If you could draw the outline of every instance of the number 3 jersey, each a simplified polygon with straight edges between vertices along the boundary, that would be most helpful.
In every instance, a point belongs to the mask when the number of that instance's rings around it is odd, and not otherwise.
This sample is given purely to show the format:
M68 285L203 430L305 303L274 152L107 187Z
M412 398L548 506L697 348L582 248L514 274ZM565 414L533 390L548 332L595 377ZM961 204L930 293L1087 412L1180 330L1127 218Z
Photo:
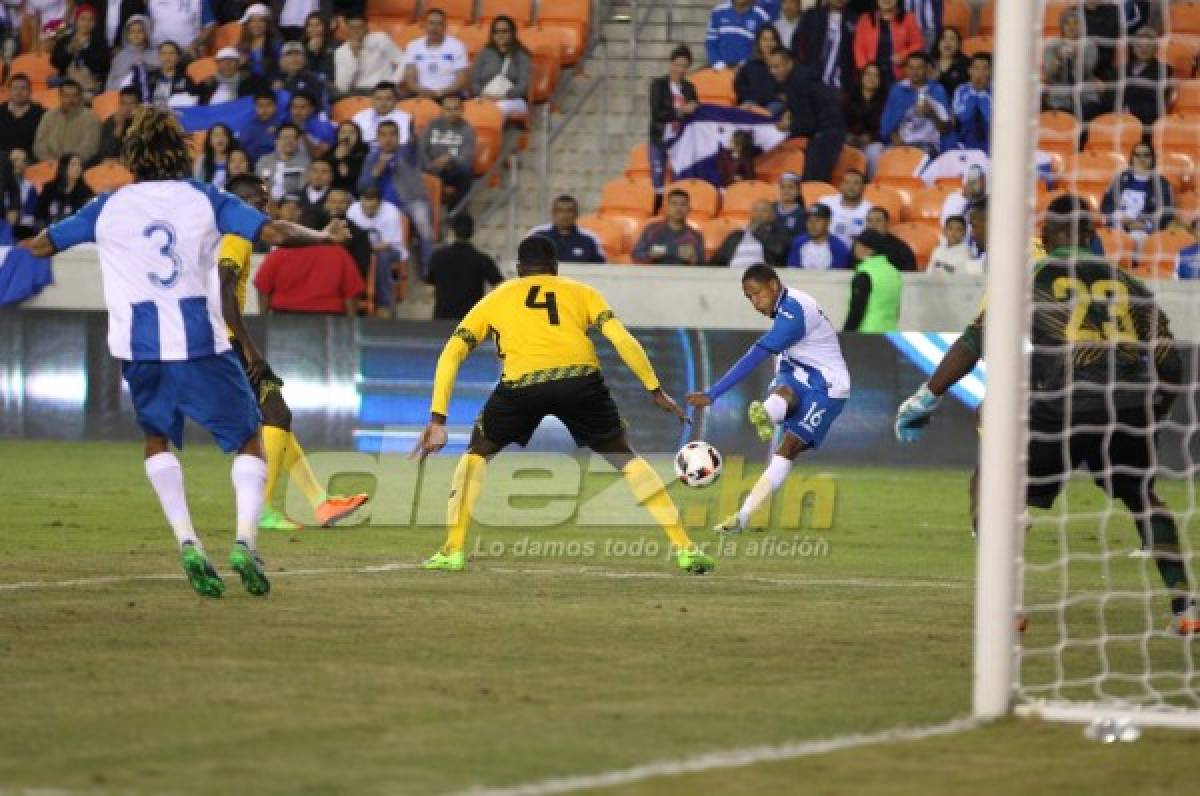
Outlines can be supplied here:
M1031 421L1053 425L1081 418L1111 416L1117 410L1150 406L1155 388L1178 381L1181 363L1166 316L1142 282L1120 268L1082 249L1060 248L1038 263L1034 273L1032 335L1033 348L1030 365ZM966 345L983 354L983 311L963 334Z
M73 216L50 227L49 234L56 251L92 241L97 244L109 317L108 342L111 354L118 359L138 361L182 361L218 354L230 349L223 317L216 254L222 235L227 233L254 241L267 218L237 198L210 185L192 180L141 181L97 197Z

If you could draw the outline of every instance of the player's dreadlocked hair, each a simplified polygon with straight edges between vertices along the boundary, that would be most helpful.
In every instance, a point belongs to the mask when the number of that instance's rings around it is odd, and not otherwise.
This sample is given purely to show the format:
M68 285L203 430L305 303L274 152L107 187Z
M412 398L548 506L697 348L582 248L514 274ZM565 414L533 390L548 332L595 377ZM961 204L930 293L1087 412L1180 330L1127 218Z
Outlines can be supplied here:
M153 180L184 179L191 177L193 172L190 144L180 124L172 112L144 105L135 111L123 138L122 146L123 162L137 181Z

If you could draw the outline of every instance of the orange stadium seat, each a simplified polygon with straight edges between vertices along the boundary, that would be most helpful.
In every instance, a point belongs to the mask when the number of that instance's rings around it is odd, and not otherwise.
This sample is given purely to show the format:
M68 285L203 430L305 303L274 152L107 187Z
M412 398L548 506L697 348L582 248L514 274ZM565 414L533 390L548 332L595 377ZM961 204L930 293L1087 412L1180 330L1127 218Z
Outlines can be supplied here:
M963 42L962 47L962 52L969 57L979 53L992 53L993 49L993 38L989 35L977 35L966 38Z
M1200 53L1200 40L1195 37L1174 35L1159 39L1159 60L1171 66L1175 79L1189 79L1196 76L1197 58Z
M837 196L839 192L837 188L827 183L816 181L809 181L802 183L801 192L805 206L808 207L816 203L821 199L830 196Z
M1191 114L1173 113L1158 119L1152 128L1155 152L1177 152L1192 155L1195 159L1200 153L1200 113Z
M119 90L112 90L97 95L93 98L91 107L93 111L102 122L108 119L114 113L118 106L119 102Z
M1181 113L1195 113L1200 112L1200 79L1192 79L1179 81L1177 94L1173 111Z
M1132 236L1120 229L1106 226L1100 226L1095 231L1103 246L1105 255L1109 259L1118 263L1120 267L1130 271L1134 270L1136 243Z
M415 130L417 135L423 134L428 125L441 114L441 107L434 101L427 98L413 98L399 102L397 106L412 116Z
M525 26L531 23L533 16L533 0L480 0L478 12L480 24L489 25L492 20L501 15L506 15L510 17L520 26ZM555 0L550 0L546 5L552 5Z
M241 24L235 21L220 25L216 30L212 38L210 45L210 54L214 54L223 47L237 46L241 35Z
M45 184L51 181L55 178L57 169L57 161L52 160L34 163L28 166L25 172L25 178L38 189L39 193Z
M396 46L402 50L406 48L408 44L424 35L424 29L420 24L410 23L411 24L391 25L382 29L389 34Z
M1065 188L1076 192L1089 194L1098 192L1102 196L1118 173L1128 166L1125 157L1114 152L1096 151L1085 151L1067 159L1064 164L1060 185Z
M504 116L497 104L491 100L475 99L468 101L464 107L464 118L475 131L477 140L474 169L476 175L482 175L487 171L499 156L503 138Z
M214 57L205 57L194 60L187 66L186 71L187 75L196 83L202 83L214 75L216 71L216 62Z
M856 170L866 175L868 167L867 157L864 152L856 148L844 145L833 169L832 178L834 183L838 185L847 171Z
M444 12L448 21L464 23L470 23L474 20L475 0L431 0L423 10L423 14L436 7Z
M547 0L540 3L537 22L539 26L548 30L560 30L562 39L561 59L564 66L574 65L579 61L587 44L591 19L591 0Z
M1190 225L1195 223L1200 217L1200 193L1194 192L1190 192L1176 196L1175 206L1175 211L1183 222Z
M1043 15L1043 36L1047 38L1057 36L1060 32L1060 16L1071 0L1047 0ZM988 0L981 10L979 33L990 36L994 34L995 28L995 20L996 0Z
M995 22L996 0L987 0L980 10L980 18L977 33L981 35L990 35L994 33L995 27Z
M625 246L625 231L623 225L616 221L593 214L580 216L577 220L578 226L591 232L599 238L607 260L611 263L617 263L628 260L628 252Z
M487 42L488 38L488 29L480 25L472 25L464 27L455 34L462 42L467 50L469 58L472 64ZM523 43L528 44L524 39L523 31L520 35Z
M712 218L718 215L720 207L720 197L716 188L709 182L697 179L686 179L667 184L666 193L677 190L685 191L690 196L690 209L691 217L698 220ZM667 204L664 200L664 212Z
M1144 240L1139 254L1137 272L1148 278L1174 279L1177 253L1181 250L1195 243L1195 239L1187 233L1180 230L1168 229L1153 233Z
M1196 159L1188 153L1168 152L1157 157L1157 168L1167 179L1177 197L1182 194L1195 191L1195 181Z
M896 146L887 149L882 153L877 164L876 183L883 186L908 189L912 192L924 188L924 182L917 174L927 160L926 152L914 147Z
M705 244L705 261L711 261L728 235L734 231L741 229L742 224L730 218L720 217L703 221L698 224L692 224L699 228Z
M703 103L732 106L735 102L735 94L733 86L735 70L728 69L718 72L710 68L706 68L693 73L690 78L696 89L699 101Z
M1106 113L1098 116L1087 125L1087 136L1086 151L1117 153L1123 157L1128 158L1135 144L1141 140L1144 134L1144 128L1140 120L1128 111L1118 113Z
M602 190L599 215L607 217L621 211L649 218L653 211L655 196L653 186L649 179L633 179L622 177L607 182Z
M1183 34L1187 35L1200 36L1200 4L1191 0L1185 1L1178 0L1165 9L1167 18L1166 31L1173 35Z
M943 27L953 28L965 39L970 34L972 11L966 0L946 0L943 12Z
M648 214L643 214L629 210L606 210L602 208L599 214L601 218L611 222L619 227L622 233L622 249L626 256L630 254L636 242L639 231L648 218Z
M1078 150L1081 128L1079 121L1071 114L1061 111L1042 111L1038 118L1038 149L1050 153L1057 153L1065 159Z
M443 185L441 179L426 172L422 172L422 179L430 200L431 212L431 222L435 239L440 239L440 219L442 204Z
M803 150L794 149L790 150L777 148L758 157L755 164L755 172L759 179L777 183L783 173L790 172L800 175L804 172L806 156Z
M778 201L779 197L778 187L773 183L761 180L737 182L726 188L722 200L722 206L721 217L727 219L743 223L749 219L753 204L760 200L766 200L773 203Z
M933 252L940 242L939 232L925 224L914 222L906 222L892 225L890 229L892 234L904 241L912 250L918 266L918 270L923 271L927 269Z
M348 97L339 100L332 105L330 118L334 121L338 123L351 120L358 112L371 106L371 99L368 97Z
M420 0L369 0L368 7L368 17L373 21L378 17L389 17L406 19L411 21L415 18L420 4Z
M57 71L50 62L50 58L48 54L26 53L17 56L12 60L8 73L10 77L16 74L23 74L28 77L33 89L47 88L49 79L57 75Z
M642 178L649 179L652 173L648 153L648 143L640 142L632 147L629 152L624 176L631 178Z
M31 97L33 101L41 105L47 110L58 108L60 104L60 98L58 89L46 88L35 88L31 93Z
M532 28L521 33L521 41L529 50L532 60L532 70L529 100L535 104L545 103L552 96L559 80L561 65L561 37L559 32Z
M949 189L936 186L932 186L913 192L909 206L906 221L913 223L920 223L940 231L942 210L947 197L954 192Z
M886 186L874 184L867 184L863 197L874 206L883 207L888 213L891 223L895 224L901 221L904 210L905 201L901 193L895 189Z
M133 176L125 167L115 160L107 160L84 171L84 181L94 193L110 192L133 182Z

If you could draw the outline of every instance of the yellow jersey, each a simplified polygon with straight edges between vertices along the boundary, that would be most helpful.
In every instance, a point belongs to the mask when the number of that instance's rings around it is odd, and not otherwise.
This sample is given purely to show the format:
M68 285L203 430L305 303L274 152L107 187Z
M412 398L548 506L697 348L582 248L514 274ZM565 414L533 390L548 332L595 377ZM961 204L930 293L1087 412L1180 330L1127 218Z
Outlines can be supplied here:
M621 357L648 390L658 389L659 382L643 349L616 318L607 301L595 288L562 276L539 274L506 281L476 304L458 325L439 360L432 403L432 412L445 415L459 363L489 335L494 336L502 366L502 385L509 387L521 387L598 372L599 361L588 331L593 328L600 330L612 343Z
M220 245L218 255L218 267L226 267L234 269L237 274L237 281L235 290L239 311L244 312L246 303L247 289L251 268L251 258L253 251L253 246L248 240L236 235L228 234L223 236ZM233 332L227 328L228 337L233 338Z

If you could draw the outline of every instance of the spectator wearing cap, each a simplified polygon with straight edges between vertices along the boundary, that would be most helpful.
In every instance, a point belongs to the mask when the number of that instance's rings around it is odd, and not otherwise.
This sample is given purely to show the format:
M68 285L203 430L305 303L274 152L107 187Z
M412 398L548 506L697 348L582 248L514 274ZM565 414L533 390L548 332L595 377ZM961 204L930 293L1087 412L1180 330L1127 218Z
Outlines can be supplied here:
M929 79L933 59L924 52L910 54L906 62L904 80L892 86L883 114L881 133L883 139L894 145L909 146L924 150L928 155L935 156L941 151L944 137L953 130L953 118L950 112L950 103L941 84Z
M391 121L396 124L400 137L400 145L404 147L410 145L413 126L413 120L411 115L397 106L397 93L395 84L389 81L382 81L375 86L371 94L371 106L358 111L351 119L358 127L362 141L369 145L375 144L378 126L384 121Z
M802 192L802 183L799 175L793 172L786 172L780 177L779 186L780 199L774 207L776 218L782 227L792 239L804 232L806 215Z
M353 15L346 18L346 41L334 51L335 86L339 95L357 94L362 95L372 91L379 83L390 80L404 64L404 56L387 33L377 31L368 33L366 19L360 15Z
M254 102L254 116L242 126L239 136L241 146L245 151L249 160L253 164L273 151L279 123L278 106L275 94L269 91L255 93Z
M867 214L867 228L876 232L882 237L883 243L880 252L901 272L914 272L918 270L915 255L910 246L902 239L894 235L890 231L891 216L885 207L875 205Z
M403 68L398 73L403 75L404 86L410 94L438 101L448 94L460 94L467 89L469 61L467 51L462 41L446 34L446 16L441 10L434 8L426 13L424 24L425 35L410 42L405 51Z
M705 252L703 239L700 233L687 222L690 209L690 196L684 191L676 189L667 193L666 210L666 220L650 222L642 232L632 251L633 261L643 264L684 265L703 265Z
M119 91L117 108L101 125L100 148L96 155L84 165L90 167L107 160L118 160L122 157L124 135L133 114L141 103L141 95L137 88L129 85Z
M790 53L784 50L776 50L768 56L768 63L772 73L782 88L785 100L785 109L776 126L793 138L803 136L808 138L803 179L830 182L834 168L846 139L846 127L838 96L828 87L814 78L813 74L805 67L795 64Z
M14 73L9 80L9 92L7 101L0 103L0 152L10 152L17 149L23 150L27 155L32 154L36 132L45 111L42 105L32 100L31 83L28 77L22 73Z
M845 243L829 233L832 214L829 206L817 203L808 209L805 219L805 231L792 241L786 263L788 267L803 268L814 270L847 269L851 267L851 252Z
M434 287L435 297L433 316L435 320L461 320L484 295L488 285L496 286L504 280L494 260L470 243L474 233L474 222L470 215L461 212L450 220L450 228L453 238L453 242L436 250L432 258L427 281Z
M719 71L727 67L736 68L751 56L758 29L771 24L771 15L752 0L730 0L719 4L711 12L705 40L707 60L711 67Z
M885 238L873 229L867 229L855 240L854 253L859 262L855 268L856 273L851 283L851 297L843 331L873 334L879 334L897 330L903 282L899 272L883 253L886 243Z
M288 41L282 45L279 63L279 72L274 81L273 87L278 90L283 90L292 95L306 94L314 99L319 110L326 112L329 108L328 91L324 78L318 74L308 70L304 44L297 41Z
M74 80L66 79L58 87L60 106L47 111L40 120L35 137L33 151L37 160L57 160L67 154L76 154L85 162L94 157L99 150L100 142L101 124L94 112L83 106L82 88Z
M579 207L576 199L572 196L564 194L559 196L553 201L551 211L551 223L535 226L524 236L539 235L552 241L555 245L559 262L574 263L590 263L601 264L607 261L600 239L588 230L580 228L577 224Z
M771 203L766 200L758 200L752 205L750 218L745 228L731 232L722 243L709 264L736 267L746 267L760 263L764 263L773 267L784 267L788 255L791 238L777 220Z
M198 86L198 90L201 104L210 105L228 102L244 97L256 95L270 90L269 84L261 77L242 69L241 56L235 47L223 47L215 55L216 69L213 75Z
M516 25L512 18L506 15L500 15L492 22L487 43L476 58L470 77L470 91L475 96L495 101L507 120L514 115L522 116L528 113L527 103L532 72L532 60L527 48L519 41Z
M297 126L303 133L302 141L310 157L314 159L322 157L332 149L336 141L336 127L317 106L316 100L309 95L301 93L292 96L289 102L289 121Z
M402 214L392 203L382 200L379 190L370 186L348 210L347 219L366 231L370 239L376 262L375 301L378 317L390 318L397 299L403 301L406 292L408 277L408 253L404 243L404 227Z
M255 173L265 181L271 196L277 200L288 194L299 194L304 185L305 177L311 159L301 142L302 133L296 125L289 123L279 125L273 152L260 158L256 164Z
M419 238L418 242L422 275L426 274L435 236L432 224L430 199L422 177L422 172L414 166L400 146L399 132L396 123L388 120L381 123L378 129L377 146L372 149L363 166L358 186L360 194L370 187L376 187L383 198L399 207L409 218Z
M256 3L248 7L240 20L241 32L237 48L250 74L271 80L277 75L279 58L282 41L274 22L270 8L266 4Z
M357 311L357 298L364 290L363 280L352 258L344 248L336 245L326 245L296 248L278 248L267 255L253 280L260 296L260 306L266 314L277 312L344 315L354 317Z
M458 202L470 189L473 177L476 141L475 131L465 119L463 99L457 95L448 95L442 99L442 115L431 122L422 136L420 149L422 168L440 178L449 190L446 195L448 203Z
M301 215L301 223L308 228L320 229L326 226L328 219L325 209L325 202L333 187L333 165L327 160L321 159L312 161L307 172L307 181L300 195Z
M151 20L151 43L157 47L168 41L173 42L190 57L196 58L203 57L216 26L211 0L148 0L147 12Z
M148 29L150 22L149 18L142 14L136 14L129 17L124 26L121 38L121 44L112 58L105 86L106 91L116 90L129 84L137 84L145 97L144 80L149 71L159 66L157 50L150 45Z
M85 94L89 97L103 90L110 65L110 51L102 31L96 27L96 12L93 5L81 4L75 7L73 25L58 38L51 55L51 63L58 72L60 78L71 78L80 84Z
M161 108L191 107L197 104L199 96L199 89L186 71L182 63L183 54L179 46L173 41L166 41L158 46L159 67L148 73L145 82L144 100Z

